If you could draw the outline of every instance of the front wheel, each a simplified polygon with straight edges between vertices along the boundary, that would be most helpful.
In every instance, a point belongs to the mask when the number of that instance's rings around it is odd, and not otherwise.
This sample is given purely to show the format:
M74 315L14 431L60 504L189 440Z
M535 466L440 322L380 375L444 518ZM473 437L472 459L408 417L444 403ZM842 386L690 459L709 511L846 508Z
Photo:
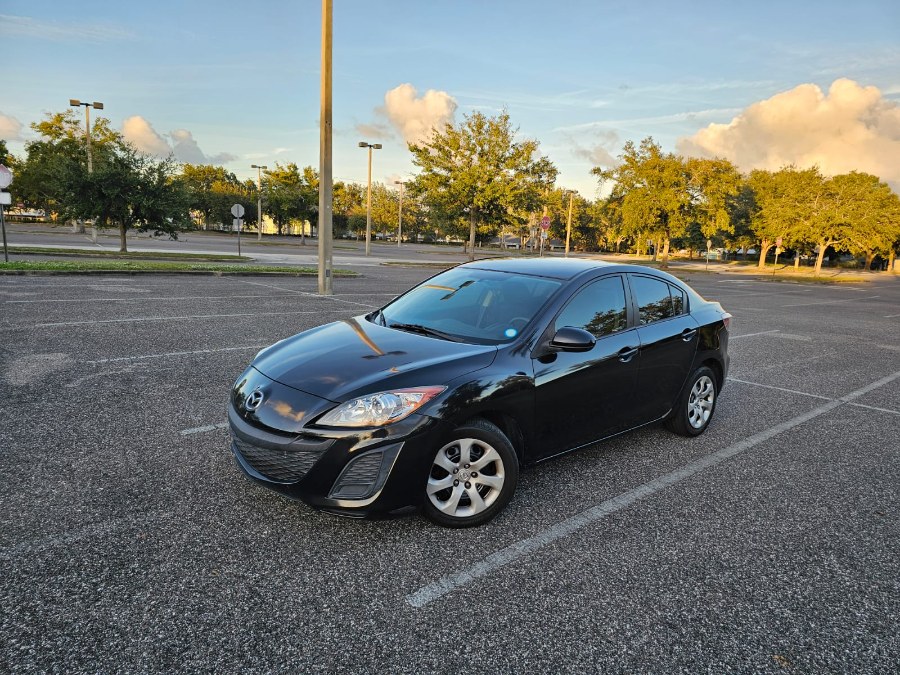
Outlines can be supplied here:
M445 444L435 452L425 490L424 515L441 526L458 528L480 525L490 520L504 508L514 493L518 480L518 460L512 445L500 429L485 420L475 419L457 428Z
M717 397L716 375L709 367L703 366L694 371L689 379L685 388L680 395L670 416L666 421L666 425L671 431L684 436L697 436L705 431L714 413Z

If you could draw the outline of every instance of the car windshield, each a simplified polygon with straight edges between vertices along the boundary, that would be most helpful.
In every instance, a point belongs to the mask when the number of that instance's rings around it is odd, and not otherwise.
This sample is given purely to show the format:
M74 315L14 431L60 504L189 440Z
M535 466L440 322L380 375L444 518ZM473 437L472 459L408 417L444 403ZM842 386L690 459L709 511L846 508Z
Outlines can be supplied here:
M514 340L548 299L560 287L560 282L552 279L464 267L459 267L441 274L414 288L379 311L369 315L369 320L398 329L450 340L488 344L498 344Z

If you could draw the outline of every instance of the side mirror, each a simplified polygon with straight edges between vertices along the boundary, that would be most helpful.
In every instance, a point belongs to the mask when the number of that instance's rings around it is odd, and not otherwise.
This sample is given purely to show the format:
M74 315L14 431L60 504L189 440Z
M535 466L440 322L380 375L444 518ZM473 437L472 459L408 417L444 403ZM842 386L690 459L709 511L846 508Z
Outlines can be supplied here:
M554 349L562 351L577 352L589 351L594 347L596 340L592 334L585 330L570 326L566 326L559 329L550 341L550 347Z

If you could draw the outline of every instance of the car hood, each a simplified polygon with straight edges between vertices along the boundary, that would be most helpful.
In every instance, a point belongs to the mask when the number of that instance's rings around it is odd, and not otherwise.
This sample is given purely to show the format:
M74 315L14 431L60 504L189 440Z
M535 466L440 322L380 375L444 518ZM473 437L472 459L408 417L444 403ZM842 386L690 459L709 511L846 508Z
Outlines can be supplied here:
M259 354L252 365L269 378L287 386L336 402L341 402L353 396L393 388L444 384L454 378L490 365L497 352L497 346L465 344L410 333L373 324L362 316L332 323L299 334L275 344Z

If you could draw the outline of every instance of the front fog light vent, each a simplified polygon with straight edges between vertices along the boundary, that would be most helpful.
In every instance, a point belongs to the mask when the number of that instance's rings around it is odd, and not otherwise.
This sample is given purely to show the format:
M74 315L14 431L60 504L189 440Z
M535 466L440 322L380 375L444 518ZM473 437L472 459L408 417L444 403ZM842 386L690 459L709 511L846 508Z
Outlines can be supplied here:
M352 460L344 469L329 494L329 498L340 499L362 499L371 496L384 480L379 480L384 457L384 451L376 451L359 456Z

